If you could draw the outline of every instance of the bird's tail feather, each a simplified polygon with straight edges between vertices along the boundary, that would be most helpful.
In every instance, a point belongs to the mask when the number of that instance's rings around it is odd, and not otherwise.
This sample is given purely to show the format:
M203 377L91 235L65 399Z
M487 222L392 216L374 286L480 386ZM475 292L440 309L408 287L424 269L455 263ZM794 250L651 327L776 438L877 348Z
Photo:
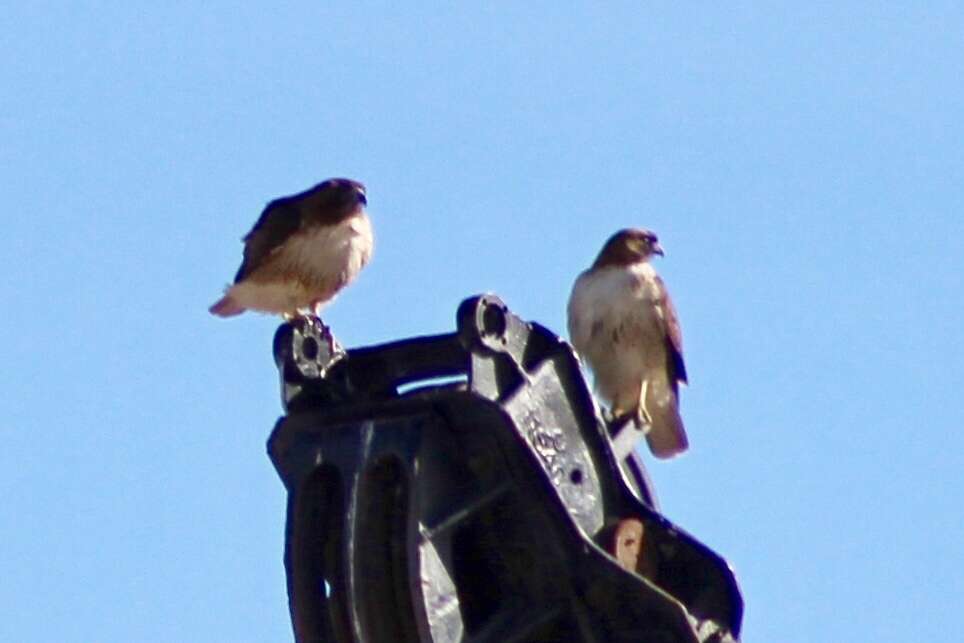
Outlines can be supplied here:
M209 308L209 312L214 315L222 317L228 317L238 315L247 310L238 304L230 295L226 294Z
M668 403L660 405L655 403L656 391L651 386L647 396L647 411L651 417L652 423L650 430L647 434L647 440L652 453L659 458L671 458L687 450L688 446L688 441L683 422L678 410L678 399L674 393Z

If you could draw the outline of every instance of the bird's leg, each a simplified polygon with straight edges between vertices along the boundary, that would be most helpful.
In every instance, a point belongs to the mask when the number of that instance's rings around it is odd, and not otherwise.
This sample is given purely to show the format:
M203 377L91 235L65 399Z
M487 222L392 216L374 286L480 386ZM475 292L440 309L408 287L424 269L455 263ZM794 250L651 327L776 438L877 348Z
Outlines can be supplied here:
M646 399L648 388L648 380L644 378L641 383L639 403L637 409L637 420L639 424L646 426L647 433L652 424L652 418L646 407Z

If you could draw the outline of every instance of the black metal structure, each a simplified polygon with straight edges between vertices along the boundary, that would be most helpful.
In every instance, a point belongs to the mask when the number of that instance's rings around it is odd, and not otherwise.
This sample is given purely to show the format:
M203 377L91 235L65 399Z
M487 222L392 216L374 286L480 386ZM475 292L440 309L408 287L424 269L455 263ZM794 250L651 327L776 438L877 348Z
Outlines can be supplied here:
M296 641L354 643L716 642L738 639L743 603L733 575L723 559L660 515L645 470L632 449L633 435L610 436L569 345L542 326L520 320L495 296L479 296L463 301L457 312L457 332L344 351L318 321L300 320L280 327L274 341L286 414L275 428L268 443L270 456L288 491L285 563L292 620ZM642 535L638 562L628 566L615 556L614 535L631 522Z

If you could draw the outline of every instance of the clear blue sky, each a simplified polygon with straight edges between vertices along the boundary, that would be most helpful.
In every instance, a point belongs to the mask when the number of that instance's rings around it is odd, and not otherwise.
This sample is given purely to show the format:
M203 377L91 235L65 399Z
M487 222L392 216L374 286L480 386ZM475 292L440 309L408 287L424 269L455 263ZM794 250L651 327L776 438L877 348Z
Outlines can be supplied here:
M30 642L290 641L282 558L285 494L265 454L264 441L281 410L270 344L277 320L257 315L222 321L205 312L240 262L240 238L268 200L341 174L365 181L378 240L373 263L326 314L342 341L351 346L453 329L455 307L465 295L494 290L518 313L562 332L568 288L612 231L637 224L658 231L668 254L657 265L672 290L682 319L691 384L682 401L693 448L682 459L650 466L666 515L731 560L747 600L744 641L946 641L962 628L959 600L964 596L964 349L960 318L964 308L964 12L958 3L755 3L641 6L613 3L605 10L549 2L480 10L422 5L288 3L268 8L235 3L186 3L12 3L0 18L0 193L2 197L0 397L0 640Z

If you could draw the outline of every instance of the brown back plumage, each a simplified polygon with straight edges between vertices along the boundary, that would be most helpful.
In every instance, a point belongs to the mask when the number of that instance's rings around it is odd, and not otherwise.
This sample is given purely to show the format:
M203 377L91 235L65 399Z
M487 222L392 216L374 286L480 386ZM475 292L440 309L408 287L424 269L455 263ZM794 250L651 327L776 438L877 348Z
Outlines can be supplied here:
M365 188L361 183L348 179L329 179L303 192L271 201L265 208L251 230L243 239L245 246L242 263L235 277L236 284L254 271L279 247L292 235L303 229L318 225L334 225L350 217L365 201Z

